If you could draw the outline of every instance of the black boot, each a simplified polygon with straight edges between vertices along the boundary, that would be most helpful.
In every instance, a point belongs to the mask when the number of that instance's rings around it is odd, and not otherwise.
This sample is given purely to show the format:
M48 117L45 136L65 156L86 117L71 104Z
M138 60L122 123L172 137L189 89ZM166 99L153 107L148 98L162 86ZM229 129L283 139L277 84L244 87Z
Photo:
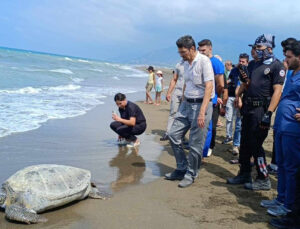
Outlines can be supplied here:
M288 213L287 215L280 218L275 218L271 219L270 224L275 227L277 228L284 229L300 229L300 221L296 215L291 212L292 213Z
M242 172L240 171L237 176L236 176L232 178L228 178L227 180L227 184L238 184L251 183L252 181L251 177L251 173L249 172Z

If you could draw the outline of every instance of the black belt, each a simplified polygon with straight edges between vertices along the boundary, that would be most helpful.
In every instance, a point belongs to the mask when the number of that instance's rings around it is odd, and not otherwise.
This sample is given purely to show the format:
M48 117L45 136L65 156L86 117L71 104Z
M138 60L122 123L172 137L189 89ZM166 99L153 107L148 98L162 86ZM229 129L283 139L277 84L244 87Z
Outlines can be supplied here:
M190 103L202 103L203 102L203 98L186 98L186 101ZM212 99L208 100L211 101L211 100Z
M271 98L269 97L247 97L246 100L246 104L247 104L253 107L268 106L270 103Z

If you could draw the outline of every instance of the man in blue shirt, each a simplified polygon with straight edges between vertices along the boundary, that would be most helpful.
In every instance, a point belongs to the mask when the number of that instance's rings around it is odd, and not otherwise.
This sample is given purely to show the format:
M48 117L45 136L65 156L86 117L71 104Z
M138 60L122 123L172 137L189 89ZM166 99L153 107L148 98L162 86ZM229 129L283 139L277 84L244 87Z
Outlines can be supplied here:
M216 131L216 127L218 120L220 109L220 104L223 104L221 97L224 87L224 66L222 62L217 58L213 56L212 51L212 43L209 39L205 39L199 42L198 43L198 49L200 53L205 55L210 58L214 73L215 81L215 96L212 101L213 103L212 127L212 135L209 150L208 148L207 156L210 156L215 145Z
M294 42L284 47L284 51L289 70L293 70L292 75L286 79L285 85L278 108L275 120L274 129L276 131L275 140L276 161L278 168L278 186L277 188L278 194L276 199L269 201L262 201L261 205L268 208L268 213L275 216L285 215L290 213L295 203L296 189L296 177L297 171L300 166L300 121L299 117L300 99L300 43L296 39Z

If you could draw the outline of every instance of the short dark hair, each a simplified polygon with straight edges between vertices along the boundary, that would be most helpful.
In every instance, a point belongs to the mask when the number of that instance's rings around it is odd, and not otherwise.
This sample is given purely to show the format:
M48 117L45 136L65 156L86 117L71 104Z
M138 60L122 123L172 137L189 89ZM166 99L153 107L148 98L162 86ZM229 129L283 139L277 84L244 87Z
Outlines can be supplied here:
M205 39L201 40L199 43L198 41L198 45L199 47L204 46L211 46L212 48L212 42L208 39Z
M115 103L117 101L124 101L126 99L126 95L121 93L117 93L118 94L115 94L114 99Z
M180 37L176 42L177 47L180 48L185 48L190 49L194 46L196 48L195 42L193 38L191 37L193 36L187 35Z
M285 46L284 51L285 52L289 50L290 51L296 56L298 56L296 57L300 56L300 43L299 41L296 41L292 42L289 44Z
M241 53L239 56L239 58L247 59L248 62L249 60L249 55L246 53Z
M286 46L290 45L295 42L296 42L298 41L294 38L287 38L287 39L282 41L281 44L281 45L283 48L283 52L286 52Z

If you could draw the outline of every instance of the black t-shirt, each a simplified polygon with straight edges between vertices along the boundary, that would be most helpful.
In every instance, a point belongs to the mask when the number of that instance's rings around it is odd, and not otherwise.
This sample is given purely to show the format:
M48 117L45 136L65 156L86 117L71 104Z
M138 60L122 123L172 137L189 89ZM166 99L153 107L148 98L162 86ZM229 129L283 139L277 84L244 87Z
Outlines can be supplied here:
M127 101L127 106L126 104L125 109L120 109L119 107L119 110L121 118L125 119L130 120L131 117L135 117L136 119L136 124L140 124L141 123L146 122L145 116L144 115L142 111L139 107L139 106L134 103Z
M239 79L239 73L240 75L238 68L236 67L232 69L228 77L228 78L230 81L228 84L228 96L231 97L235 97L235 91L238 85Z
M261 61L255 62L248 67L249 74L251 82L247 91L247 96L250 97L256 97L260 98L265 97L272 97L273 93L273 85L278 84L283 85L285 78L285 70L283 65L279 60L275 59L271 64L265 64Z

